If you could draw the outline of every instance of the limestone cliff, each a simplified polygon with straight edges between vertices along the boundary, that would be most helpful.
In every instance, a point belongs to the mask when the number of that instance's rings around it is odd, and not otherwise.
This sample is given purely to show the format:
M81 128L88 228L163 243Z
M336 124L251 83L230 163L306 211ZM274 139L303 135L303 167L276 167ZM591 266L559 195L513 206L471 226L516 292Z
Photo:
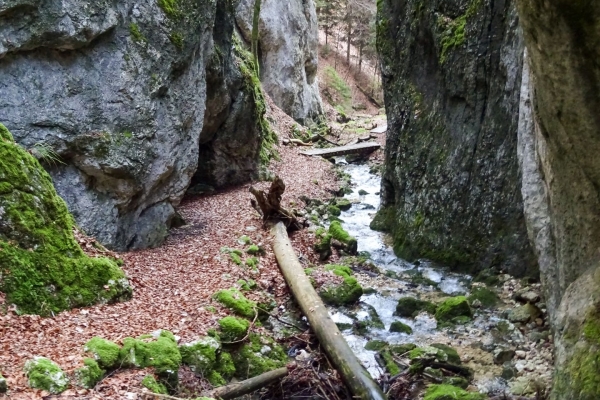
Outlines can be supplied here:
M59 194L65 199L79 226L106 245L117 250L159 245L165 237L178 204L195 174L205 183L221 185L247 180L258 173L261 140L269 134L264 130L263 109L250 71L244 72L232 49L234 1L149 0L131 1L16 0L0 4L0 119L12 131L16 140L28 149L37 147L50 148L65 164L47 165Z
M261 81L265 90L280 108L299 122L303 123L318 116L323 113L317 80L318 48L318 25L314 0L292 0L288 1L272 0L262 0L259 17L258 34L258 45ZM250 43L252 39L252 28L255 0L241 0L237 9L237 22L246 41Z
M107 258L92 258L85 255L73 235L74 222L63 201L54 190L51 179L34 157L14 142L13 137L4 126L0 123L0 291L6 294L6 304L17 304L19 312L49 315L72 307L89 305L99 302L110 302L130 297L131 289L125 276L114 260Z
M556 373L552 399L588 400L600 398L600 269L600 164L597 156L600 150L600 64L600 4L592 1L565 1L519 0L519 11L531 62L530 104L523 103L522 122L523 129L520 133L523 172L523 193L526 205L525 210L531 237L539 257L541 274L546 293L548 308L555 333L556 357ZM533 109L528 119L527 107Z
M514 3L510 1L468 0L415 0L399 1L382 0L378 2L377 43L381 57L385 100L388 117L388 133L382 189L383 208L375 219L372 227L391 231L394 236L394 249L399 256L409 259L424 257L458 268L476 270L492 268L520 276L537 274L537 264L528 240L524 217L517 152L517 136L521 81L523 43Z

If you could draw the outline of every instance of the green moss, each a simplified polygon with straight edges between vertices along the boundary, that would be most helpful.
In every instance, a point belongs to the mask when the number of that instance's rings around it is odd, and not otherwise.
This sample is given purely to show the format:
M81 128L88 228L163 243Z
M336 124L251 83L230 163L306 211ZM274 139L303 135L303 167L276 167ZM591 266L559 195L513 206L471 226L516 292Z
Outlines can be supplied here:
M236 371L236 376L241 379L245 379L259 375L265 372L279 368L285 365L288 360L287 355L281 346L271 339L265 336L260 336L252 333L249 337L250 342L245 344L233 353L232 356Z
M355 303L363 294L363 290L357 280L352 276L352 271L348 266L338 265L329 265L325 268L334 272L334 274L343 277L343 282L338 285L336 284L324 286L319 292L319 294L323 300L325 302L332 305L343 305Z
M346 211L350 209L352 205L352 204L349 199L341 198L340 199L336 199L336 203L335 205L339 210Z
M84 366L80 368L75 370L75 374L76 380L78 384L86 388L91 389L104 377L105 371L101 369L96 360L89 358L84 358Z
M389 350L383 350L379 353L385 364L386 369L391 376L394 376L400 373L400 369L396 362L394 360Z
M211 370L205 377L210 382L213 387L217 387L222 386L226 384L225 380L220 373L215 370Z
M191 369L195 372L204 374L213 369L216 361L218 352L221 347L220 342L213 337L208 336L190 343L181 345L179 348L180 353L182 357L182 362L190 366Z
M222 290L216 293L213 297L219 302L225 306L231 309L240 315L249 318L253 318L255 314L256 303L247 299L239 290L235 289L230 289L228 290Z
M349 253L354 255L357 251L357 240L353 237L346 231L342 227L340 221L335 221L330 224L329 231L328 231L331 237L337 240L346 245L345 250Z
M93 357L98 363L100 367L107 369L115 368L118 364L121 350L120 346L113 342L99 337L94 337L87 342L84 347L84 351L93 355Z
M182 34L178 32L172 32L168 35L170 40L176 48L177 47L181 51L184 47L184 38Z
M326 89L322 91L324 96L328 98L329 101L339 112L344 114L352 111L352 96L350 87L333 67L328 66L323 70L324 84Z
M327 209L330 216L336 216L336 217L341 215L341 210L337 207L333 205L329 205Z
M399 321L395 321L391 323L389 331L392 332L397 332L401 333L412 334L413 332L412 328L409 326Z
M264 252L264 250L257 245L250 245L246 251L248 254L255 255L263 254Z
M245 245L251 245L252 243L252 242L251 238L246 235L242 235L238 240L238 243Z
M151 375L146 375L142 380L141 384L153 393L162 394L168 394L168 391L165 385L156 381L155 377Z
M257 282L251 279L247 279L249 280L240 280L236 283L239 285L240 285L241 290L245 291L249 291L255 289L257 286Z
M152 334L150 339L145 338L141 339L125 338L120 353L120 362L122 366L143 368L148 367L153 367L158 375L164 378L169 382L173 382L177 379L177 375L182 358L173 334L168 331L162 330Z
M463 45L466 40L466 26L468 19L474 16L481 4L481 0L471 0L468 8L465 14L447 23L443 16L438 16L438 28L443 30L441 37L441 45L440 64L444 64L447 59L448 52L453 48Z
M405 297L399 299L396 309L395 314L407 318L413 318L417 315L422 311L425 311L431 314L435 314L436 307L433 303L426 301L410 297Z
M443 384L439 385L430 385L427 389L423 400L483 400L487 397L484 394L468 392L455 386Z
M331 242L332 236L329 234L327 234L321 237L321 238L314 246L315 251L319 254L321 262L322 261L323 261L330 257L331 253Z
M468 298L469 303L472 304L475 300L479 300L484 308L488 308L492 307L496 305L498 301L498 297L496 293L488 288L481 288L479 287L473 290Z
M367 350L374 351L378 351L384 349L388 344L387 342L380 340L369 340L364 347Z
M0 207L2 211L0 229L0 291L6 294L6 303L17 305L19 312L47 315L78 306L86 306L101 302L110 302L127 299L131 296L131 289L124 274L113 260L106 258L92 258L85 255L73 235L74 222L64 202L56 193L50 177L35 158L9 139L10 135L0 123L3 140L0 140Z
M456 321L456 318L464 317L461 320L472 319L473 314L466 297L462 296L457 296L446 300L441 304L438 307L435 313L435 317L438 323L450 323L454 321L459 322L463 321Z
M399 355L404 355L417 347L415 344L411 343L405 343L407 344L396 345L390 346L390 350L392 354Z
M466 379L462 377L457 376L453 376L451 377L444 377L442 383L445 385L449 385L456 386L463 389L467 389L469 385L469 381Z
M339 265L329 264L325 266L325 270L331 271L336 275L340 276L345 278L353 275L353 272L349 266L345 265Z
M221 319L218 322L221 328L222 334L221 336L223 340L232 342L238 340L242 339L246 334L248 330L250 325L249 321L235 317L229 316Z
M181 17L181 11L179 5L180 0L158 0L158 4L160 7L169 18L176 19Z
M68 377L65 372L62 371L60 367L49 359L44 357L35 357L31 360L28 360L25 364L24 370L28 380L28 385L33 388L45 390L53 394L58 394L66 390L69 385Z
M139 26L135 23L130 23L129 27L130 33L133 39L137 42L142 43L146 43L147 41L146 37L141 33Z
M219 355L217 361L215 369L218 373L219 372L224 379L229 380L235 375L236 370L231 353L223 351Z
M256 269L259 263L259 262L258 258L254 257L249 257L251 258L246 259L246 266L247 266L252 269Z
M242 265L243 263L240 256L237 254L233 252L229 254L231 261L235 263L237 265Z
M435 343L430 346L441 350L445 353L447 357L447 361L453 364L460 365L461 361L460 357L455 349L450 346L443 344L439 343Z

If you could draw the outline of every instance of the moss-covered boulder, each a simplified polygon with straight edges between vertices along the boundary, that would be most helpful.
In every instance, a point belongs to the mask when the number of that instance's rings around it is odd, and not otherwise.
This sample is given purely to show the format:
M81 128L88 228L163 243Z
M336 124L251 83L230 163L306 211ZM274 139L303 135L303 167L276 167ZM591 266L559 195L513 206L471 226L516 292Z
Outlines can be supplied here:
M496 293L488 288L482 287L477 287L472 290L468 298L469 304L473 305L473 304L477 299L484 308L489 308L495 306L498 301L498 297Z
M240 291L236 289L224 290L217 291L213 296L215 299L226 307L233 310L238 314L245 317L250 318L254 318L256 311L256 303L252 301L247 299Z
M270 338L265 336L260 336L256 334L251 334L249 338L249 342L232 352L232 356L236 371L236 376L241 379L257 376L265 372L279 368L285 365L288 360L288 356L280 345Z
M345 211L349 210L352 206L352 204L350 200L344 198L340 198L336 200L335 205L337 208L343 211Z
M363 294L363 290L357 280L352 276L352 272L350 268L346 266L331 265L326 267L336 275L341 276L344 281L340 284L329 284L325 285L319 289L319 294L325 303L333 305L345 305L354 303L359 300Z
M217 339L208 336L190 343L182 344L179 348L183 363L189 365L192 371L203 374L206 374L214 368L221 345Z
M425 311L431 314L434 314L436 310L436 306L432 303L427 301L421 300L411 297L404 297L399 299L396 309L395 314L402 317L409 318L413 318L417 315L422 311Z
M94 258L86 256L73 236L74 221L64 202L55 191L50 177L34 157L15 143L7 129L0 123L0 276L0 290L6 294L7 302L16 304L20 312L46 315L74 307L91 305L100 302L111 302L131 298L131 289L125 276L114 260L107 258Z
M435 317L439 324L459 322L473 318L473 313L466 296L455 296L457 297L450 298L441 303L437 308L435 313Z
M33 388L45 390L53 394L57 394L61 393L67 389L69 385L69 381L65 372L55 363L49 359L44 357L34 357L33 359L26 361L24 369L25 373L28 379L28 385Z
M333 239L335 239L344 245L344 249L347 253L352 254L357 254L357 242L356 238L352 237L348 232L343 229L339 221L333 221L330 225L329 229L329 233Z
M468 392L456 386L449 385L445 384L439 385L430 385L427 389L423 400L483 400L488 396L478 393Z
M102 369L111 369L117 366L119 364L121 347L114 342L98 337L94 337L84 345L84 351L92 355Z
M326 260L332 255L331 245L332 235L325 233L317 234L317 242L314 246L315 252L319 254L319 258L322 262Z
M146 375L142 380L141 385L151 391L152 393L163 394L168 394L168 390L167 390L166 386L156 380L154 376L150 375Z
M413 333L413 331L411 327L399 321L395 321L391 323L389 330L391 332L402 333L409 334L409 335Z
M84 361L84 366L75 370L75 375L77 383L81 386L85 388L91 389L103 378L106 371L100 368L99 363L95 360L87 357Z
M153 367L156 373L165 381L173 383L177 378L179 367L182 361L182 357L173 334L168 331L162 330L151 333L150 335L145 335L137 339L131 338L125 338L120 353L120 364L125 367L136 367L140 368Z
M231 342L242 339L246 334L249 328L250 324L248 320L243 319L231 316L227 316L218 321L221 331L221 338L225 341L229 341Z
M457 351L453 347L443 344L439 343L438 343L431 344L431 347L436 348L442 351L446 354L448 362L454 364L459 365L461 364L461 360L459 355Z
M235 375L236 371L235 365L232 357L230 353L225 351L223 351L218 355L215 370L217 372L227 381L231 379Z

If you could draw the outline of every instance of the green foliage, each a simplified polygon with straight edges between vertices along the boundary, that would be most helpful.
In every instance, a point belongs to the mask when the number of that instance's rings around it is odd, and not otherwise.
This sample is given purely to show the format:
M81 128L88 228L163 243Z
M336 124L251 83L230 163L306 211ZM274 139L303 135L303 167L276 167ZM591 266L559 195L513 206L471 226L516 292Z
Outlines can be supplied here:
M435 317L438 323L462 323L472 318L473 314L466 297L462 296L455 296L457 297L450 298L441 303L436 310Z
M431 314L435 314L436 307L432 302L425 301L410 297L405 297L399 299L396 309L395 314L407 318L413 318L417 315L422 311L425 311Z
M116 343L99 337L94 337L87 342L84 347L84 351L93 355L94 358L102 368L109 369L116 367L119 361L120 353L121 348Z
M249 318L253 318L255 314L256 303L247 299L239 290L235 289L230 289L228 290L222 290L214 294L213 296L215 299L226 307L231 309L240 315Z
M218 321L221 328L222 333L221 337L226 341L233 342L242 339L246 334L249 328L250 324L247 320L231 316L227 316Z
M413 333L413 331L411 327L399 321L395 321L391 323L389 331L392 332L411 334Z
M181 15L181 11L179 8L179 4L178 4L180 0L158 0L158 4L160 7L168 17L172 19L176 19L180 17Z
M84 367L79 368L75 372L76 379L79 384L84 387L90 389L92 388L104 377L105 371L99 367L98 363L94 359L88 358L84 358Z
M483 400L487 397L484 394L468 392L458 387L450 385L443 384L439 385L430 385L427 389L423 400Z
M28 360L25 364L24 370L28 380L28 385L33 388L45 390L53 394L58 394L66 390L69 385L68 377L59 366L49 359L44 357L35 357L31 360Z
M58 164L64 164L60 157L49 144L42 142L37 142L29 151L35 158L41 162L51 165L55 166Z
M150 375L146 375L142 380L141 385L150 390L152 393L163 394L168 394L168 391L166 387L161 383L157 382L154 376Z
M132 37L136 42L141 43L146 43L147 41L146 37L144 36L140 30L139 26L135 23L131 22L129 26L130 33Z
M181 51L184 47L184 38L182 34L178 32L171 32L169 36L170 41Z
M352 104L352 94L349 86L341 77L334 68L327 66L323 72L325 89L323 93L334 107L338 107L344 112L350 112Z

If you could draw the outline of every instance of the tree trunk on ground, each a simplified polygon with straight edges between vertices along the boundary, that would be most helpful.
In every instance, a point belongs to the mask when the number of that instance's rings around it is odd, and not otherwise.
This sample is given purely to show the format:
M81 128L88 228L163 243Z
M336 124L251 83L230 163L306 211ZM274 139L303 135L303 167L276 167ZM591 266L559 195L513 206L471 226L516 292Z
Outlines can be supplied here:
M283 378L289 374L287 367L283 367L278 369L264 373L255 377L239 382L230 384L216 389L211 392L211 396L215 398L226 400L237 398L266 386L273 382Z
M282 223L278 223L271 229L275 237L273 247L279 266L294 297L307 318L321 345L348 386L356 397L365 400L382 400L386 398L381 389L372 378L369 373L360 363L350 348L336 325L332 320L323 303L311 284L293 249L285 228Z

